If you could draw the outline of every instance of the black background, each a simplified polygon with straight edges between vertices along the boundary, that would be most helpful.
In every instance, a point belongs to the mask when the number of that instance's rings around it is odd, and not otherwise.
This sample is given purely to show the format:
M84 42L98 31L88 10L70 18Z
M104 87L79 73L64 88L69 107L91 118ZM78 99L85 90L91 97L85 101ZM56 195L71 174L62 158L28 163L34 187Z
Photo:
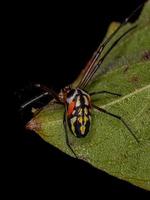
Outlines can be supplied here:
M108 24L113 20L121 21L127 16L139 5L142 0L123 1L107 1L77 3L76 1L71 3L57 2L48 4L40 3L24 3L6 6L7 12L3 18L7 20L5 31L5 44L4 53L6 50L6 58L3 66L4 76L1 72L1 79L4 78L3 85L4 93L2 99L7 102L5 122L3 133L6 137L1 142L3 147L5 170L5 184L7 188L13 188L12 193L17 194L20 190L23 195L28 194L31 190L33 194L45 193L51 196L52 193L57 194L62 194L72 198L75 194L79 195L79 192L86 195L98 195L100 198L102 194L106 195L111 193L118 194L144 194L146 191L106 174L79 160L76 160L66 155L42 140L39 136L24 129L25 124L31 117L28 107L23 113L18 112L20 104L31 98L39 92L32 87L30 83L33 82L42 83L53 87L56 91L73 81L84 66L104 36L106 32ZM40 107L40 103L35 105Z

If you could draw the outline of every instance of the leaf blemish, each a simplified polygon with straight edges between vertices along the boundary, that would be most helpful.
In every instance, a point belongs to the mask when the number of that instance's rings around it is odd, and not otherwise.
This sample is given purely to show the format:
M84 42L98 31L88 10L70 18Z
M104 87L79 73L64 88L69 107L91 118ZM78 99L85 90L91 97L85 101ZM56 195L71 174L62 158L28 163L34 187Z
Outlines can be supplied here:
M134 84L139 82L140 80L138 76L135 75L131 77L129 81L129 82L134 83Z
M150 50L148 50L144 52L142 56L142 60L146 61L150 60Z

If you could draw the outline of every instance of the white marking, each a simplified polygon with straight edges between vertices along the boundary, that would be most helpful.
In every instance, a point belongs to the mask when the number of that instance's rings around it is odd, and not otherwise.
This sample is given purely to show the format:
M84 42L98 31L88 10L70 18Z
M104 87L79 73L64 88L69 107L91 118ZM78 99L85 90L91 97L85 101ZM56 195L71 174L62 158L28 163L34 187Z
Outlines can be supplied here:
M76 89L74 93L70 98L69 96L66 100L69 105L73 100L77 94L77 90Z
M85 115L88 115L88 109L85 107L84 109Z
M82 125L80 127L81 134L84 135L85 131L85 127L86 126Z
M79 116L82 115L82 108L79 108L78 113Z
M74 124L77 119L76 115L75 117L74 117L70 119L71 123L71 128L74 134L76 135L75 130Z
M80 106L81 105L80 100L80 96L78 96L77 99L76 103L76 107Z
M73 116L75 113L75 109L72 113Z
M86 104L88 107L89 104L88 99L85 95L83 97L85 102L85 106Z
M76 115L75 117L71 118L70 121L71 119L71 124L74 124L77 119Z

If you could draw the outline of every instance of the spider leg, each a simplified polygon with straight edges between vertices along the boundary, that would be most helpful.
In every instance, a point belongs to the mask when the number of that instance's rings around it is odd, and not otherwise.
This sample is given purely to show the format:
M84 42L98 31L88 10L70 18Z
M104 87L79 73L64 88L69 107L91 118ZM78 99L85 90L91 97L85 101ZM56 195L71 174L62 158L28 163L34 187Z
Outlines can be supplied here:
M120 94L107 91L103 90L105 91L99 91L90 93L91 97L93 95L100 94L104 93L113 95L118 96L123 96Z
M42 90L43 90L44 93L40 95L35 97L28 101L24 103L20 106L20 110L23 110L24 109L31 104L38 101L39 100L44 97L50 95L48 96L52 96L55 100L55 103L62 104L64 103L62 102L61 102L56 92L54 91L52 90L54 89L49 88L44 85L38 84L34 84L34 86L40 88Z
M33 98L30 100L26 102L20 106L20 110L22 110L28 106L29 105L35 102L36 102L45 96L49 95L48 92L46 92L42 94L38 96L37 96L34 98Z
M135 15L135 13L143 7L144 3L144 2L138 6L130 15L126 18L125 19L111 35L106 38L103 43L99 45L97 49L94 53L92 57L83 70L82 70L77 79L77 80L79 80L74 83L77 84L77 87L84 89L87 85L91 79L94 75L95 73L101 65L104 60L107 56L120 40L132 30L138 26L136 25L130 28L123 34L117 39L113 42L109 48L101 58L100 57L100 56L105 48L106 46L119 31L123 26L127 24L131 18Z
M66 115L66 110L64 113L63 123L65 131L66 143L69 148L76 158L78 158L76 154L72 148L69 142L69 140L67 128L67 124Z
M48 94L52 96L59 102L61 102L57 94L53 89L41 84L34 84L35 87L37 87L46 92L48 92Z
M127 124L123 118L121 116L117 115L114 114L107 111L106 110L99 107L95 105L92 106L99 111L107 114L111 116L116 118L117 119L121 121L131 134L135 139L138 144L139 142L139 141L137 137L135 135L131 129Z

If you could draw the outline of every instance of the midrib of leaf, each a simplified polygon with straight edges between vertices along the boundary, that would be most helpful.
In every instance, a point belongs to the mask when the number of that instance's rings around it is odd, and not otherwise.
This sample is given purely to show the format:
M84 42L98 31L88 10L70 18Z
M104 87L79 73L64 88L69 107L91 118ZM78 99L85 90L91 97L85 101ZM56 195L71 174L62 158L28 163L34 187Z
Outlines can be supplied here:
M105 107L113 105L122 101L126 99L127 98L132 97L130 96L135 95L145 90L150 88L150 84L146 86L136 90L136 91L129 93L131 94L126 95L123 97L119 99L113 101L102 106L101 107L105 108Z

